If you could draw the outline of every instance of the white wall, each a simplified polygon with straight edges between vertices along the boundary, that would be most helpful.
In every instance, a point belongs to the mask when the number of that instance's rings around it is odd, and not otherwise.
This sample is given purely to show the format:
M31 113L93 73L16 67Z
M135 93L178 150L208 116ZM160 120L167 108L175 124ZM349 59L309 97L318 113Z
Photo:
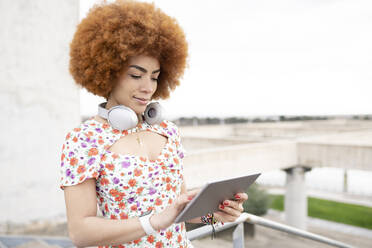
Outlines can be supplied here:
M54 1L42 0L24 1L0 1L0 16L2 24L0 30L0 106L2 114L0 118L0 162L0 223L7 221L21 222L52 216L64 209L63 192L58 188L59 172L59 162L62 145L67 130L80 122L79 90L68 71L69 44L78 21L79 1L75 0Z

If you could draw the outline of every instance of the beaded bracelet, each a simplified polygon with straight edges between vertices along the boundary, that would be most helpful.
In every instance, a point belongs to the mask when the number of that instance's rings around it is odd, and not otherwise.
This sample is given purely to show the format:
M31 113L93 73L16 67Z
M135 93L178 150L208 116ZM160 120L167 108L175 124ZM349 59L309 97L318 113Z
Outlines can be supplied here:
M208 213L207 215L203 216L201 216L201 222L208 225L212 225L212 240L215 236L215 229L214 224L218 223L217 219L215 218L213 212L212 214ZM223 226L223 222L221 222L222 224Z

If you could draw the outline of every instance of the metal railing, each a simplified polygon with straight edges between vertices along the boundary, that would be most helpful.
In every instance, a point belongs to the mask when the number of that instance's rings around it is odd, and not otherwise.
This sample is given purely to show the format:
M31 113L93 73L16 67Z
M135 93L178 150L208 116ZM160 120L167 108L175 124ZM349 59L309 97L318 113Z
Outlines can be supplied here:
M258 216L244 212L240 216L235 222L227 222L222 225L218 225L215 229L216 233L217 232L237 226L233 232L233 248L244 248L244 222L263 226L285 232L323 243L336 247L345 248L354 248L353 246L319 235L306 231L286 225L276 222L268 220ZM204 226L187 232L188 239L193 240L208 236L212 233L212 228L209 224Z

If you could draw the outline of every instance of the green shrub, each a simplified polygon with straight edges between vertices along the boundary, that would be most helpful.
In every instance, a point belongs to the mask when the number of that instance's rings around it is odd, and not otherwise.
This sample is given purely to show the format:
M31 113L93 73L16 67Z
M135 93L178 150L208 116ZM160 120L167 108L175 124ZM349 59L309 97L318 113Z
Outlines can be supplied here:
M271 200L270 208L281 211L284 211L284 196L282 195L270 195L268 196L272 199Z
M260 188L258 184L254 183L249 187L247 192L248 196L248 200L247 201L243 203L244 211L252 214L260 216L266 214L271 202L270 198L265 189Z

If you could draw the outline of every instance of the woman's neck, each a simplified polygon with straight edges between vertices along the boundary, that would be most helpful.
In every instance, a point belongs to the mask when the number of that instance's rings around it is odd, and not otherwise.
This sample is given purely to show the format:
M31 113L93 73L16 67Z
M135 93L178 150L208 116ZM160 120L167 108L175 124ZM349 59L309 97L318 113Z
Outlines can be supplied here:
M143 119L142 114L137 114L138 123L143 123Z

